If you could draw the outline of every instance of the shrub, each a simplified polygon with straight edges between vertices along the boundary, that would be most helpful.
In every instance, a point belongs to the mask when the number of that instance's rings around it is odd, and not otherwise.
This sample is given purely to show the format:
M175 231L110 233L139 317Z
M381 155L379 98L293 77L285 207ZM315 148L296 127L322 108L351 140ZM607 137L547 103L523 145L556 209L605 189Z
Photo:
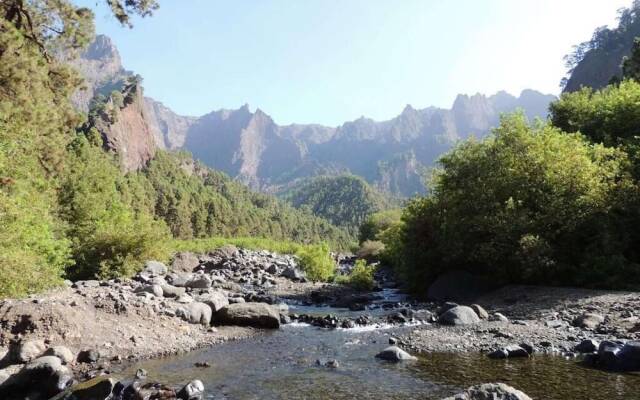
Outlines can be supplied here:
M375 284L374 275L376 270L375 266L367 265L366 260L358 259L349 275L336 275L335 282L352 286L354 289L362 291L369 291L373 289Z
M307 277L313 281L328 281L335 275L336 264L330 254L328 245L324 244L303 247L296 252L301 268L305 271Z
M371 260L375 259L382 254L385 249L385 246L383 242L376 240L365 240L360 246L357 252L357 257L364 259Z

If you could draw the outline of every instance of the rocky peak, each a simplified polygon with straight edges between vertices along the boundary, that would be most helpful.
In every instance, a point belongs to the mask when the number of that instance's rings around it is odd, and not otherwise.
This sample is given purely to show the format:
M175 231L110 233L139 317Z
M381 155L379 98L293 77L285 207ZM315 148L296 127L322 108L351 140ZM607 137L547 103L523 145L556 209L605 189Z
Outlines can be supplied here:
M87 49L81 56L83 58L87 60L93 60L114 63L121 65L121 61L119 53L116 47L110 38L104 35L97 35L94 40Z

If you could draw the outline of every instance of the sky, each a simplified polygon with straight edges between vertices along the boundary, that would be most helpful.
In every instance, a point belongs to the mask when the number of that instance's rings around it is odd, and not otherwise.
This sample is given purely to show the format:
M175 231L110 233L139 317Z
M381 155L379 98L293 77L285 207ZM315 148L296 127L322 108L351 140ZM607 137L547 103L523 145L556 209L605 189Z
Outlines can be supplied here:
M409 103L416 109L431 106L450 107L457 94L494 93L502 89L518 95L525 87L553 94L560 93L559 83L566 71L563 58L576 44L588 40L596 27L616 24L617 9L630 5L631 0L285 0L159 0L160 8L151 18L135 19L133 29L121 27L99 0L76 0L76 4L88 6L96 12L96 32L111 36L119 50L125 67L143 76L145 93L181 114L198 116L222 108L237 108L246 103L271 115L278 124L317 123L334 126L364 116L383 121L396 116Z

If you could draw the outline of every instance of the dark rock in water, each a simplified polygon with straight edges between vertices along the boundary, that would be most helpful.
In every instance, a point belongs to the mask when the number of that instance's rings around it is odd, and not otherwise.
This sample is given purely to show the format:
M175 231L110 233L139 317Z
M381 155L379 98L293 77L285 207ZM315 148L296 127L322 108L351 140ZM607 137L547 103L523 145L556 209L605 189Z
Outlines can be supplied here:
M397 362L401 361L412 360L417 360L417 358L411 355L405 351L396 346L389 346L382 351L376 355L376 358L382 359L384 360Z
M387 319L390 323L405 323L409 321L409 320L404 314L400 313L394 313L396 314L389 315Z
M280 327L280 316L278 310L274 307L265 303L241 303L231 304L219 311L216 317L223 324L243 326L249 326L272 329L276 329Z
M116 385L116 380L104 376L100 376L75 385L68 389L65 393L58 396L52 400L111 400L112 391Z
M341 327L347 329L355 328L356 325L354 321L350 319L346 319L341 323Z
M502 383L489 383L468 388L463 392L459 393L454 396L446 398L442 400L533 400L524 393L512 387Z
M574 347L574 350L579 353L592 353L598 350L599 344L596 340L592 339L586 339L582 341L579 344Z
M492 359L505 359L509 357L509 354L507 350L505 349L499 349L487 354L487 356Z
M148 372L144 369L141 368L137 370L135 374L135 379L139 380L146 379L148 375Z
M449 325L462 325L478 323L480 320L478 316L472 308L465 306L457 306L450 309L441 315L438 320L439 323Z
M93 349L88 349L90 350L84 350L79 352L77 357L77 361L81 363L92 363L96 362L100 359L100 355L98 351Z
M153 382L145 383L139 381L135 381L122 389L120 395L122 400L152 400L173 400L177 399L175 390L163 384Z
M527 349L517 345L511 345L494 351L488 354L488 357L494 359L516 358L521 357L529 357L534 350L532 348L530 353Z
M524 342L522 343L520 343L519 346L520 347L526 351L528 355L533 355L536 351L536 349L534 345L530 343Z
M610 341L603 341L599 346L597 355L596 364L599 366L608 370L617 371L640 371L640 341L632 341L622 344Z
M4 393L9 394L15 397L23 393L28 395L24 398L35 399L48 399L58 394L69 387L73 382L71 370L67 366L63 365L61 360L54 356L43 356L32 361L6 380L0 386L0 393Z
M429 286L427 293L427 297L433 300L440 301L447 301L451 300L458 301L471 301L494 288L491 282L463 271L452 271L441 275Z
M624 344L618 354L619 363L619 369L626 371L640 371L640 341L631 341Z
M211 364L205 361L206 362L197 362L193 365L199 368L207 368L211 367Z
M184 400L201 400L204 395L204 387L203 383L199 380L193 380L183 387L177 394L177 399Z

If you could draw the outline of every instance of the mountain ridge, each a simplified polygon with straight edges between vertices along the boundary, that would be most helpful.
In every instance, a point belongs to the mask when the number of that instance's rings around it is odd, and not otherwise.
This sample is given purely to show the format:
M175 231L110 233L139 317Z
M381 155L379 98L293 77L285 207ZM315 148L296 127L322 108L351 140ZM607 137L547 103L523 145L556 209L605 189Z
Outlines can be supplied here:
M273 193L297 179L322 175L350 173L360 176L379 190L398 196L408 197L425 191L422 183L424 171L435 164L438 157L458 142L474 135L480 137L485 135L498 123L500 114L522 108L529 118L546 117L547 106L556 97L525 88L517 97L502 90L490 96L478 93L471 95L459 94L450 108L428 107L419 109L407 104L399 115L387 120L377 121L363 116L335 127L318 124L277 124L272 117L259 108L252 112L246 103L238 109L219 109L197 117L179 115L160 102L148 97L144 97L144 115L157 148L171 150L188 150L196 158L210 167L223 171L254 189ZM116 47L108 37L98 34L96 40L82 56L79 64L82 72L87 74L90 94L104 93L115 82L119 82L134 74L124 69ZM84 102L79 102L82 110Z

